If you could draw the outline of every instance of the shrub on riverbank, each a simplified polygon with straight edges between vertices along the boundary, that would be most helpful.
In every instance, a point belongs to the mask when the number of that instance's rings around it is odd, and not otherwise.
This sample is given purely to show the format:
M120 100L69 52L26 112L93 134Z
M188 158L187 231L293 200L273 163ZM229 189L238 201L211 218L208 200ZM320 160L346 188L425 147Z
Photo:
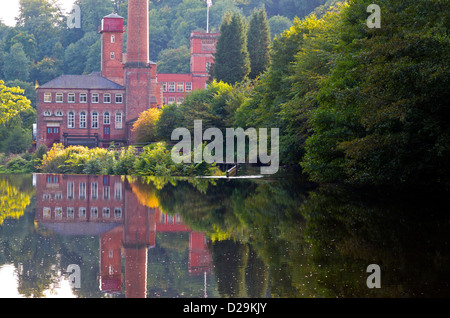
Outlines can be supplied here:
M208 175L215 175L220 174L220 170L214 165L209 165L204 162L196 164L177 164L172 161L170 151L165 143L157 143L145 147L141 153L133 146L119 150L111 150L100 148L96 148L90 149L86 147L76 146L71 146L66 148L60 144L54 145L43 158L42 163L39 168L43 173L59 173L113 175L131 175L154 176L185 176Z

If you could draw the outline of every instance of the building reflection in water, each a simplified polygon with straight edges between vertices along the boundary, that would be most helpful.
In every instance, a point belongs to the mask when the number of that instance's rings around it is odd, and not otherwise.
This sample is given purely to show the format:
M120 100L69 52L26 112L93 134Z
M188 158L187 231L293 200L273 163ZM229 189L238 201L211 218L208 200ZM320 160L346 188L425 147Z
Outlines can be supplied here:
M123 284L125 291L125 297L134 298L146 297L147 281L148 249L155 247L156 232L189 232L189 273L193 275L204 274L212 271L212 259L207 247L205 233L192 231L185 225L180 217L164 214L160 210L156 199L145 203L136 193L134 184L120 176L65 175L39 174L36 177L36 213L35 218L38 223L56 233L63 235L76 235L99 236L99 256L100 262L99 287L102 292L109 293L121 293ZM122 260L124 260L124 273L122 273Z

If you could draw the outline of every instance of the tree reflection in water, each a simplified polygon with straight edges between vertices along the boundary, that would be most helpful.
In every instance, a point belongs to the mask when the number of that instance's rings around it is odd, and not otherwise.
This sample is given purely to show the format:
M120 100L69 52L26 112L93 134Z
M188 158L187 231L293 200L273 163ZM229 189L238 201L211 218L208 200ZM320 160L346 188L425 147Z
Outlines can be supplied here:
M0 264L14 264L19 278L18 292L28 297L42 297L47 290L57 287L69 264L79 264L82 272L81 289L72 289L78 297L101 297L106 295L119 297L401 297L446 296L449 290L448 202L442 202L443 193L395 192L391 190L348 188L333 186L315 188L296 177L244 180L174 178L102 176L76 176L43 174L36 176L36 195L19 220L6 220L0 228ZM368 289L366 267L373 263L381 265L382 289ZM27 176L28 186L16 186L16 196L33 196L33 189L30 185L31 176ZM0 183L11 179L0 177Z

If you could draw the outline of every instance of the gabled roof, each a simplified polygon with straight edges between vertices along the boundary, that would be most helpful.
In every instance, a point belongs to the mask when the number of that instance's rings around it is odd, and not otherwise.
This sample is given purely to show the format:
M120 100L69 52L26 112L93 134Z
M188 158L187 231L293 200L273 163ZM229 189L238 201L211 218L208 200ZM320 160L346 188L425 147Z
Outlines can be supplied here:
M93 73L89 75L62 75L40 86L39 88L56 89L124 89L124 87L102 76L98 73Z

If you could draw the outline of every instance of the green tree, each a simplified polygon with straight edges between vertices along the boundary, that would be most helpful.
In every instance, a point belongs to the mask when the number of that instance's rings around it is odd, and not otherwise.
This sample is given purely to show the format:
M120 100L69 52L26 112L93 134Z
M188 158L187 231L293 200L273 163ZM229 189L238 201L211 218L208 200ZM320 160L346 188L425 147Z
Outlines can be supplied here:
M218 81L222 81L229 84L234 84L242 81L246 79L250 71L250 63L249 54L247 48L246 23L241 14L237 13L227 14L223 21L220 30L221 35L219 36L215 55L215 63L213 67L213 76Z
M40 60L46 56L50 56L51 49L56 41L60 31L59 27L60 21L59 11L55 5L55 1L51 0L19 0L19 15L17 18L17 26L35 37L36 42L39 46L37 59Z
M177 73L181 74L190 72L190 52L187 46L183 46L177 49L168 49L161 51L158 57L158 73Z
M5 124L9 122L23 111L25 111L31 107L30 102L24 95L24 91L17 87L12 87L12 88L5 86L3 81L0 80L0 124Z
M292 21L288 18L283 16L277 15L272 17L268 20L268 21L270 29L271 38L272 40L277 36L281 35L284 31L289 29L292 25Z
M6 55L6 60L4 61L3 72L5 79L9 80L13 80L17 79L19 80L26 81L29 79L30 71L30 61L27 57L24 51L22 44L17 43L12 46L8 55Z
M312 114L311 122L314 133L306 142L306 154L302 165L315 181L330 182L342 181L383 184L405 184L448 183L450 179L450 170L447 163L450 153L450 132L448 123L450 116L447 105L449 80L449 38L447 34L448 13L442 7L442 2L435 0L381 1L377 3L382 9L382 29L361 28L367 18L365 10L371 1L353 0L339 12L340 18L332 33L337 35L334 42L335 54L331 60L333 65L329 75L321 84L318 94L319 107Z
M250 19L247 37L247 42L250 61L250 68L251 70L249 75L250 79L254 79L264 72L268 68L270 61L269 47L270 45L270 32L265 9L264 7L258 10L254 10Z
M158 140L167 141L167 142L171 141L171 137L173 130L181 126L180 123L181 117L181 113L179 108L177 104L173 103L174 104L165 105L162 109L160 116L156 124L156 136Z

